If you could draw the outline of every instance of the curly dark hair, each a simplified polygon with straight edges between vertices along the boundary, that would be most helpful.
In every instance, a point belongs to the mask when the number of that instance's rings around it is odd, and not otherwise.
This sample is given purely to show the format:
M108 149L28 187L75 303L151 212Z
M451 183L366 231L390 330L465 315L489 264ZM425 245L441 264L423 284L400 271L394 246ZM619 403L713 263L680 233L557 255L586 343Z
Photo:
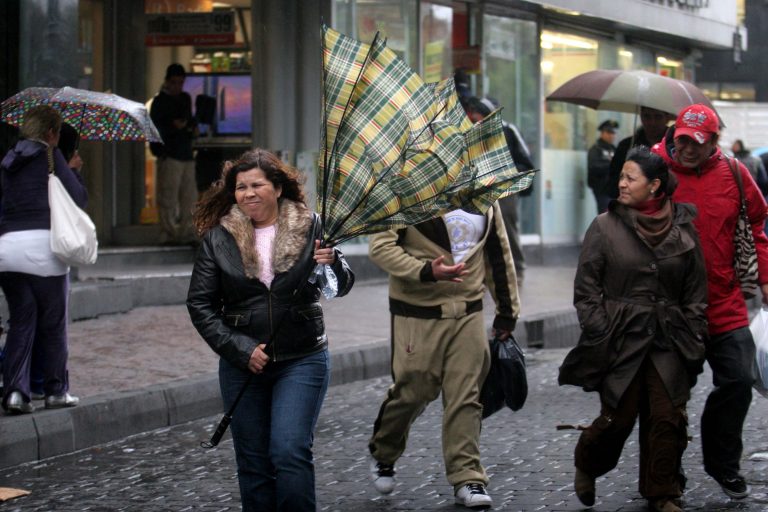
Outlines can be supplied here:
M264 149L256 148L245 152L236 159L224 162L220 179L213 183L196 204L193 214L193 221L198 235L201 236L209 230L219 224L220 219L230 211L232 205L236 203L235 196L236 178L239 173L257 169L262 170L268 180L277 188L281 188L281 193L279 201L286 199L306 204L303 188L303 175L295 168L283 162L274 154Z

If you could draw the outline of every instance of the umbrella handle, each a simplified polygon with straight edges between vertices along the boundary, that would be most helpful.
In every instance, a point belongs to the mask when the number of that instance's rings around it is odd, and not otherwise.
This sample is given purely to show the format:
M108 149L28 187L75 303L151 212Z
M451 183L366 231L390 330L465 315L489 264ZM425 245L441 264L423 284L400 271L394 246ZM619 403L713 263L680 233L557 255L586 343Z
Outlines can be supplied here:
M231 416L225 414L221 420L210 440L211 441L202 441L200 444L201 447L207 449L211 449L217 446L221 440L227 429L231 421Z
M206 449L210 449L216 447L220 442L223 436L226 432L230 423L235 410L245 391L253 379L254 374L250 373L247 379L243 384L230 408L224 415L220 421L214 433L211 437L210 441L201 441L200 446Z

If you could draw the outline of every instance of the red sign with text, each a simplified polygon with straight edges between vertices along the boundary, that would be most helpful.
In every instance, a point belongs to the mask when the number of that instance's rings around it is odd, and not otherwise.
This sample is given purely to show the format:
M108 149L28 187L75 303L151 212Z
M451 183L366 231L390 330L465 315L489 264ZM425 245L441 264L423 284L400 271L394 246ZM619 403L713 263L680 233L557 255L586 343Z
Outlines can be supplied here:
M145 46L170 46L185 45L204 46L209 45L218 46L235 44L235 23L233 11L215 11L203 13L147 14L147 34L145 38Z

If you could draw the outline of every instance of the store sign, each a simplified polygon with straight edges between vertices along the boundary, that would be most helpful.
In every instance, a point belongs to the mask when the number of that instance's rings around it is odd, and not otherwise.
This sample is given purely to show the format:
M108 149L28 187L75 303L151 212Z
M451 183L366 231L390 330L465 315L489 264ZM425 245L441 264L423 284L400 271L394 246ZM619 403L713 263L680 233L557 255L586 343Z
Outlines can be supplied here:
M235 19L233 11L215 11L204 13L147 14L147 34L145 40L145 46L179 46L183 45L204 46L234 45L235 39Z

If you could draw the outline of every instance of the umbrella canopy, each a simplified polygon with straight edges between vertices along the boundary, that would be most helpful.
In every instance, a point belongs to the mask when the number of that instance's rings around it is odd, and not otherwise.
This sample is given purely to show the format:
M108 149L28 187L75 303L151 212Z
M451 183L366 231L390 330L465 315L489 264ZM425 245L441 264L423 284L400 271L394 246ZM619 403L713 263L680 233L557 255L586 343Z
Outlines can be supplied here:
M521 190L530 185L531 177L517 172L504 138L499 111L475 126L470 122L458 101L452 78L428 85L377 37L369 46L324 26L323 48L324 82L324 120L317 187L319 192L318 207L322 214L326 242L338 243L358 236L421 222L458 208L482 213L498 198Z
M67 87L60 88L30 87L7 99L0 104L0 121L16 126L22 125L27 110L38 105L47 104L60 111L64 121L76 128L82 139L108 141L139 141L162 142L159 133L150 118L144 104L129 100L117 95Z
M642 107L648 107L675 115L689 104L703 103L714 110L709 100L700 89L691 83L640 70L594 70L579 75L566 82L545 99L552 101L560 101L585 106L593 109L635 113Z

